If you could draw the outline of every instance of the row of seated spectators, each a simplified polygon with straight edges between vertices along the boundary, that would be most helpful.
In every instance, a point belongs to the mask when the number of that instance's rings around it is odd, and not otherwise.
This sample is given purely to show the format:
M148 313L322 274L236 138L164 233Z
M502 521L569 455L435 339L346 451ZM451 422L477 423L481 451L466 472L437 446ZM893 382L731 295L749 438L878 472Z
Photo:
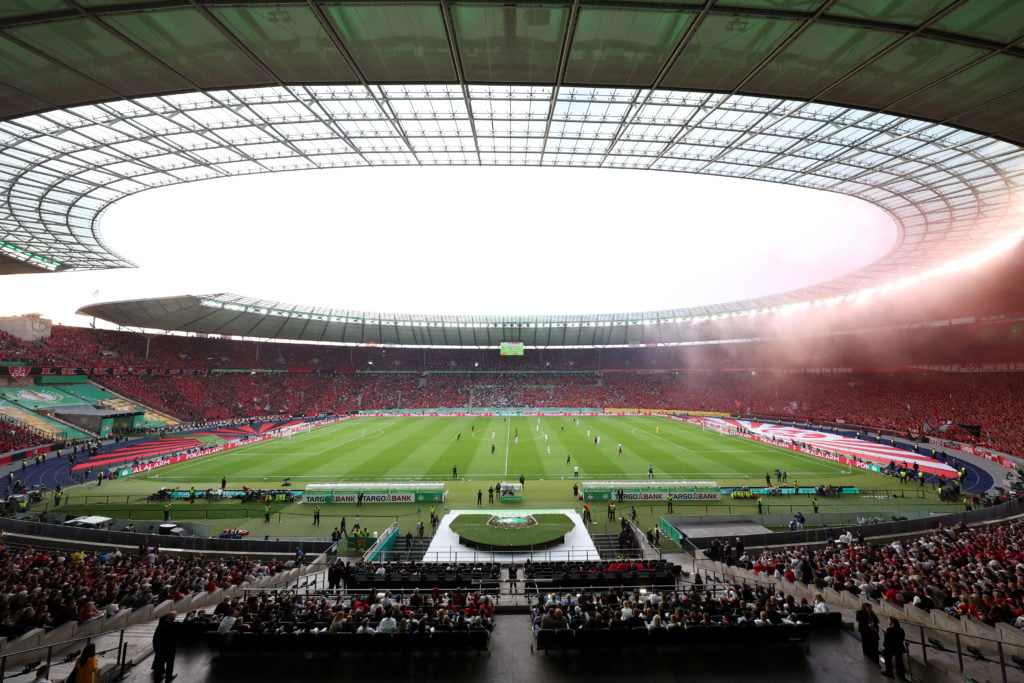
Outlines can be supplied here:
M588 592L541 593L531 611L534 631L568 629L581 630L642 628L646 629L685 628L700 626L760 626L790 624L811 620L811 614L828 612L827 604L817 599L813 605L804 600L797 602L793 596L764 587L739 584L717 586L694 585L684 591L635 590L625 591L612 589L603 593Z
M911 604L925 610L942 609L955 617L975 619L991 625L1002 621L1024 629L1024 520L1019 520L972 528L953 529L940 524L935 531L910 539L879 545L863 542L847 531L823 547L770 551L753 560L740 562L756 572L851 593L900 605Z
M228 587L272 575L281 570L282 565L241 558L212 559L196 555L162 553L158 547L141 546L138 554L124 554L120 551L70 551L6 545L0 548L0 637L15 638L36 627L48 630L69 622L82 622L115 614L122 609L139 607Z
M483 581L497 581L501 574L501 564L488 562L462 563L395 561L382 563L363 563L336 565L339 579L350 589L363 589L375 587L414 588L465 588Z
M572 562L537 562L527 561L522 568L527 581L538 580L556 587L582 587L593 586L632 585L673 586L681 572L681 568L668 560L636 560Z
M494 628L494 598L485 592L456 589L450 593L435 589L422 592L418 589L405 593L388 591L332 597L285 591L264 592L240 598L225 598L209 615L204 609L188 615L185 623L194 631L228 633L259 633L280 635L303 634L393 634L409 632L429 633L478 630L489 632Z

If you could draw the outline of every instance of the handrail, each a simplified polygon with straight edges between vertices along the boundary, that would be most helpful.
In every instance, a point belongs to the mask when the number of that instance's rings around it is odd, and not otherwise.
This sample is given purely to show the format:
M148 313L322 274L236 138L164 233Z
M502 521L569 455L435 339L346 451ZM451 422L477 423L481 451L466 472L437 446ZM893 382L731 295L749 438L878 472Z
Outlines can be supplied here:
M125 637L126 632L133 627L125 627L119 630L97 633L8 652L0 653L0 680L16 675L27 674L33 669L44 664L51 667L54 665L54 655L70 649L77 643L83 642L87 645L95 640L117 634L118 640L117 645L101 650L97 650L97 656L102 656L111 652L117 652L115 666L119 669L122 676L128 665L128 644ZM7 674L8 665L19 660L25 660L24 670L17 674ZM34 662L30 661L28 655L45 650L45 656ZM77 651L57 663L73 665ZM58 679L63 678L55 675L51 674L51 678Z

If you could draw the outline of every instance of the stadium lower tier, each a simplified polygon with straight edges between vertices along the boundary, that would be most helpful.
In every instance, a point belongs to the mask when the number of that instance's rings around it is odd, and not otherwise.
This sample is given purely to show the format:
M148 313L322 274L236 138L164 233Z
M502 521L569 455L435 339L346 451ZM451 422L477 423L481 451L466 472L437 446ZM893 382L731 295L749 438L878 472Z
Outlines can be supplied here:
M557 589L571 588L649 585L659 587L674 586L681 568L671 562L664 560L653 560L644 562L540 562L530 563L524 567L524 574L527 581L536 581Z

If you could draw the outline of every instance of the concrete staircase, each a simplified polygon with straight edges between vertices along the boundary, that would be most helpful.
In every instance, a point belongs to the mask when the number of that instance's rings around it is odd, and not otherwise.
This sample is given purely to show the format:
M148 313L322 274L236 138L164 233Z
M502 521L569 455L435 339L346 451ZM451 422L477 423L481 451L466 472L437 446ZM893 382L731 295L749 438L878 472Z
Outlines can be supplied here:
M641 558L643 554L642 548L637 548L621 549L618 544L618 535L609 533L592 533L591 537L598 552L599 556L602 560L614 560L621 557L628 558Z

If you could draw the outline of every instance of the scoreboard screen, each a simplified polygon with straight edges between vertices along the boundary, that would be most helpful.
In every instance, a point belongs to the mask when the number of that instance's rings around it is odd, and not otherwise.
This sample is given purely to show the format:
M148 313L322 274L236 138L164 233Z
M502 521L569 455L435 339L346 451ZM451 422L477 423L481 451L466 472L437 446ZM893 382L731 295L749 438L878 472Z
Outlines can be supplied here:
M500 342L500 355L505 356L524 356L525 345L521 342Z

